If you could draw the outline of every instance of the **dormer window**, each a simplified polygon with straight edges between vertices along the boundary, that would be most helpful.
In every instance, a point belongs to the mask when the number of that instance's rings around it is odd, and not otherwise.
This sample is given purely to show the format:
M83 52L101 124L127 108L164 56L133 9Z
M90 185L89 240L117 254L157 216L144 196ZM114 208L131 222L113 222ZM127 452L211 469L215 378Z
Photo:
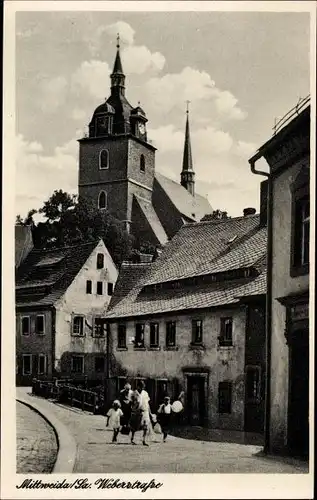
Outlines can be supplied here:
M140 170L141 172L145 172L145 158L143 154L141 154L140 159Z
M101 149L99 156L99 169L102 170L109 169L109 151L106 149L102 150Z
M98 202L98 208L101 209L106 209L107 207L107 194L103 191L101 191L99 195Z

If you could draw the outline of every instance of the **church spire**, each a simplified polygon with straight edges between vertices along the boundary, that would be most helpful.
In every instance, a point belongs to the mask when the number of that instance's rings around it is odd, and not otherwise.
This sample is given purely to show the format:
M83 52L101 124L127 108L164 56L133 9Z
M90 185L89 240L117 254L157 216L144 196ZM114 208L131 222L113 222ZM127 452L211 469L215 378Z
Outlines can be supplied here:
M190 135L189 122L189 105L190 101L187 101L186 117L185 140L184 145L183 160L181 176L181 185L187 189L194 197L195 191L195 179L194 181L195 174L193 168L193 163L192 156Z
M120 54L120 37L118 33L117 38L117 51L113 69L113 71L110 77L111 79L111 95L125 95L125 77L122 66Z

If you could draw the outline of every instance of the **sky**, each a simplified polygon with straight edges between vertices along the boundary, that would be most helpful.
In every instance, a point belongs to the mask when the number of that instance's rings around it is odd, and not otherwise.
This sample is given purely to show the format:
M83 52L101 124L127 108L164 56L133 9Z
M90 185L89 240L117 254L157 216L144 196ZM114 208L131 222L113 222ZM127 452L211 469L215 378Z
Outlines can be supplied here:
M126 96L134 107L140 102L147 115L148 137L156 148L156 170L179 182L184 141L186 100L190 101L190 131L197 192L208 197L213 209L226 210L230 216L240 216L245 207L259 208L259 182L264 179L250 173L248 159L271 137L274 121L285 114L309 93L309 13L227 12L102 12L16 12L16 212L24 216L32 208L38 209L56 188L77 194L78 170L78 139L84 135L94 110L110 93L110 76L116 52L116 33L120 33L123 68L126 75Z

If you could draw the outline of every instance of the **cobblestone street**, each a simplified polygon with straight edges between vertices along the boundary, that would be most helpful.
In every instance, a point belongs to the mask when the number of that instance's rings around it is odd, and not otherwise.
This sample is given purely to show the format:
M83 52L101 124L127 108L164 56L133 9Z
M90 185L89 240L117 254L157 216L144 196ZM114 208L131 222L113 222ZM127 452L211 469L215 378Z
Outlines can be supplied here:
M143 447L140 434L136 436L137 446L131 446L128 437L120 434L118 444L111 444L112 432L105 427L105 418L101 416L95 416L87 412L56 404L44 399L27 395L25 389L18 388L17 397L21 394L23 398L35 403L40 408L52 414L69 429L77 444L77 454L74 472L83 473L126 473L130 472L141 473L235 473L303 473L308 472L308 467L305 463L255 455L262 449L258 446L239 444L235 443L194 440L171 436L166 443L162 443L161 435L155 435L153 440L149 440L149 447Z
M17 473L48 473L52 471L57 455L57 444L55 434L50 425L37 413L22 403L16 402L17 428Z

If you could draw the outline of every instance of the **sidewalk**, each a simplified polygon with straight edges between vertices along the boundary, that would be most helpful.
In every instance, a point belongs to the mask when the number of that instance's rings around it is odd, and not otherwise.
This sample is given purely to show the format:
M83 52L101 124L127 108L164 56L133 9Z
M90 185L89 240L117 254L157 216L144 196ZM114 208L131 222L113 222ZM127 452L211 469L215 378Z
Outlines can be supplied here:
M155 435L154 441L149 441L149 447L143 447L140 432L136 437L137 446L131 446L128 436L120 435L118 444L111 444L112 432L105 427L105 418L100 416L58 404L28 394L30 388L17 388L17 398L22 397L30 403L34 402L47 413L51 412L53 419L57 419L65 425L76 441L77 449L75 463L73 471L79 473L205 473L304 473L308 472L307 464L297 462L292 464L270 457L256 456L262 448L258 446L224 442L217 442L185 439L173 436L169 436L166 443L162 443L161 435Z

